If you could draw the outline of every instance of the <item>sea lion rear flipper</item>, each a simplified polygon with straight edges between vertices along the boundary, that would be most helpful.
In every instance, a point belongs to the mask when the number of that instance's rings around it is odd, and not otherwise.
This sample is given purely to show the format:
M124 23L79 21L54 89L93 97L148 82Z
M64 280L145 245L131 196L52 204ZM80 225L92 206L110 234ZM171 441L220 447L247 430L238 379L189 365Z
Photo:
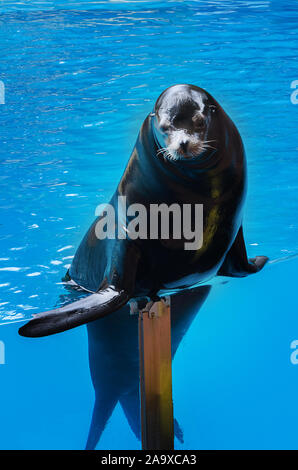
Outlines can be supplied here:
M110 314L122 307L128 302L133 293L135 282L135 278L139 257L138 249L119 243L111 256L111 266L109 270L109 274L105 277L105 282L98 292L60 308L38 314L31 320L19 329L19 335L27 337L40 337L62 332L87 323Z
M175 437L179 440L180 443L184 443L184 438L183 431L179 424L179 423L175 417L174 420L174 433Z
M237 277L244 277L250 274L255 273L261 270L267 262L269 258L265 256L258 256L254 258L248 259L245 244L243 233L243 227L241 226L235 239L230 249L226 255L223 263L219 271L218 270L218 275L222 276Z
M109 420L118 401L118 397L114 394L101 392L96 398L94 407L93 411L91 424L89 432L85 449L88 450L94 450Z

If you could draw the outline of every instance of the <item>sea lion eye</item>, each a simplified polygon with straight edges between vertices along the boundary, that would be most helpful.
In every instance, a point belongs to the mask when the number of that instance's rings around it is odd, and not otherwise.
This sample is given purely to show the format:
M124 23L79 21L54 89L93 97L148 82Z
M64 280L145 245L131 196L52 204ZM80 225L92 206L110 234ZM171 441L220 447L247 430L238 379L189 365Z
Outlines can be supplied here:
M209 105L209 108L212 113L214 113L216 110L218 108L214 105Z
M192 119L192 120L194 123L195 127L200 129L204 127L205 125L205 121L204 117L200 116L202 115L196 114Z
M170 127L170 123L167 121L162 121L159 126L159 127L161 131L162 132L166 132L168 131Z

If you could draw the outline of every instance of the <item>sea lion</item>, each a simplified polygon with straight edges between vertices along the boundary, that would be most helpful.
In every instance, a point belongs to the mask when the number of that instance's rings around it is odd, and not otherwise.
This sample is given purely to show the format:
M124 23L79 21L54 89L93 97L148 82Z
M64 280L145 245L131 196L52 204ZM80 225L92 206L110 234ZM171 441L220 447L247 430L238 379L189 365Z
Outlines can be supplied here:
M18 330L22 336L38 337L65 331L112 313L134 299L157 299L162 296L205 283L216 275L241 277L261 270L268 259L264 255L248 260L242 229L243 206L246 192L246 167L244 147L239 133L235 125L218 103L208 92L194 85L181 84L170 87L160 95L153 110L144 121L131 156L115 193L110 202L118 218L125 225L119 204L119 197L125 197L127 205L140 204L149 210L152 204L166 204L169 208L173 203L182 208L185 203L193 209L199 204L203 205L203 244L196 249L185 249L184 237L177 241L174 236L165 241L159 234L157 239L132 239L129 234L123 238L123 230L114 238L99 239L97 229L106 214L101 214L90 227L78 248L67 276L68 280L91 292L90 296L60 308L39 314Z

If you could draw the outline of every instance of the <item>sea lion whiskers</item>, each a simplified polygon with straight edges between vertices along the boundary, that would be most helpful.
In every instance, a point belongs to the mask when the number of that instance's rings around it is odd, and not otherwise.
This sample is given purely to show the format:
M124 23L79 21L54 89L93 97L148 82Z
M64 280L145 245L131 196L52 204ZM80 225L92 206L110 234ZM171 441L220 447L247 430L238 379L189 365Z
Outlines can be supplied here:
M174 159L172 154L171 154L169 149L166 147L162 148L161 148L157 151L156 155L158 156L162 155L165 159L167 158L171 160L173 160Z
M161 154L162 154L167 151L167 148L165 147L161 148L159 148L156 153L157 157L158 156Z
M211 142L216 142L216 140L206 140L201 142L203 150L204 151L208 149L218 150L217 149L217 148L210 145L208 144Z

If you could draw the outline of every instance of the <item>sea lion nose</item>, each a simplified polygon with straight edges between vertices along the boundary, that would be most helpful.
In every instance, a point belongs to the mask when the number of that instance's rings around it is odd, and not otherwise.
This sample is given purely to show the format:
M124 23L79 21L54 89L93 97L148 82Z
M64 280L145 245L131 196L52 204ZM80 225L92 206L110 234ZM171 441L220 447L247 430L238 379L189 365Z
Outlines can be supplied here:
M180 149L181 149L183 153L187 153L187 152L189 141L187 140L180 143Z

